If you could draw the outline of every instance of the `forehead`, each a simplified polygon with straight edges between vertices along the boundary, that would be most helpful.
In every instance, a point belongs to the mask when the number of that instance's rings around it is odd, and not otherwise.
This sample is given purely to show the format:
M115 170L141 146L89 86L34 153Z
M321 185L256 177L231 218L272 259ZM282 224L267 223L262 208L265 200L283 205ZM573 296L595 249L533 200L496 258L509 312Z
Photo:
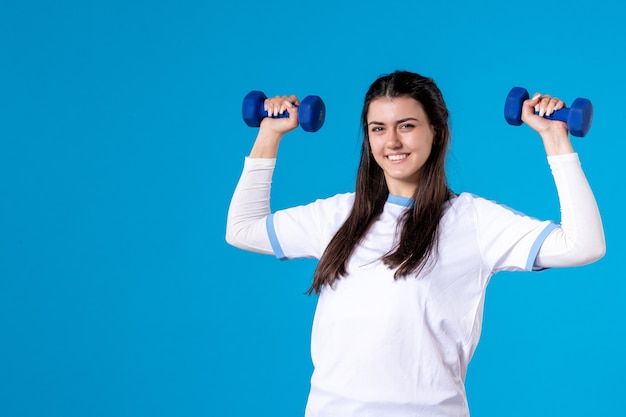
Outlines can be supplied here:
M420 119L424 119L426 116L423 106L420 102L411 97L406 96L398 97L388 97L384 96L371 101L369 105L367 117L368 121L377 120L377 121L392 120L397 120L409 117L414 117Z

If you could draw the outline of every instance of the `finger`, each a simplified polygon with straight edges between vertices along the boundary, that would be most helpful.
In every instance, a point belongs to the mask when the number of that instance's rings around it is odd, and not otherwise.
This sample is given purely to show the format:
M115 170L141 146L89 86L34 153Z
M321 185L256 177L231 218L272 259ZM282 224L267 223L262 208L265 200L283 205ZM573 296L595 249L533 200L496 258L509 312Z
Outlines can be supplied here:
M539 108L538 112L540 117L543 117L546 113L549 104L552 97L549 95L543 95L541 99L538 104Z
M282 114L293 106L292 102L290 101L290 97L283 97L281 101L280 110L279 109L280 114Z
M280 96L276 96L273 101L273 116L277 116L280 114L280 110L282 103L283 98Z
M271 98L266 99L266 110L268 114L269 118L270 117L278 116L281 103L281 98L280 96L276 96Z
M291 105L293 106L289 108L289 119L291 120L295 120L297 124L299 119L298 117L298 114L299 108L294 104Z
M566 107L566 105L564 101L562 100L558 100L554 107L555 111L560 110Z
M282 114L286 111L294 108L294 107L299 105L300 103L298 99L295 95L292 95L287 97L287 96L283 97L282 103L281 104L280 113Z
M556 110L556 106L559 101L560 101L558 98L554 97L552 97L548 103L546 109L546 115L549 116Z
M269 117L271 117L277 114L278 114L278 108L279 106L277 100L281 97L277 96L272 98L267 98L264 103L264 109L268 114Z
M538 112L539 110L539 102L541 99L541 94L542 93L536 92L529 101L529 105L534 107L534 111Z
M289 102L290 102L295 105L298 106L300 105L300 100L294 95L292 95L288 97Z

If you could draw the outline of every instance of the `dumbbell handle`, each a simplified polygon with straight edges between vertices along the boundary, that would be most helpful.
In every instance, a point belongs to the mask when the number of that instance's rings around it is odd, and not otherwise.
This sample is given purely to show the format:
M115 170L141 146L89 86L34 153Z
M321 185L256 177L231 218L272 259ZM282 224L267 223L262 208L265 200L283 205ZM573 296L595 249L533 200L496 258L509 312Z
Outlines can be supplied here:
M570 112L570 108L565 107L560 109L553 112L552 114L548 115L544 114L542 117L549 120L553 120L565 122L567 123ZM535 115L539 115L539 111L535 111L534 113Z

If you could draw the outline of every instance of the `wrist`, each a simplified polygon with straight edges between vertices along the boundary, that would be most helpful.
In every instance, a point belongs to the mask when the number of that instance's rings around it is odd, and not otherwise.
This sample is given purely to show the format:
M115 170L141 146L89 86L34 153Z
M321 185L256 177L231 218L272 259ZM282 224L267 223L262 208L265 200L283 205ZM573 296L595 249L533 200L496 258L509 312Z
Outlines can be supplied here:
M252 149L249 156L251 158L274 158L277 156L279 144L284 134L271 131L267 131L263 129L260 129Z
M575 152L571 143L569 136L566 132L560 132L556 133L552 132L547 132L541 135L546 153L549 156L568 154Z

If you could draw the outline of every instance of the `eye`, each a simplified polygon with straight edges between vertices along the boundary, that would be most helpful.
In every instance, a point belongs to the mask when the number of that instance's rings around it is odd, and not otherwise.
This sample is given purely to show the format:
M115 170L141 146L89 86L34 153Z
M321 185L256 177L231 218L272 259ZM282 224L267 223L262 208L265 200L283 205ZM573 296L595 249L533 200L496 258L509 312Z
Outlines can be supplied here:
M382 132L384 128L380 126L374 126L371 128L371 132L375 133Z
M407 130L411 129L415 127L415 125L410 123L404 123L400 125L400 129Z

